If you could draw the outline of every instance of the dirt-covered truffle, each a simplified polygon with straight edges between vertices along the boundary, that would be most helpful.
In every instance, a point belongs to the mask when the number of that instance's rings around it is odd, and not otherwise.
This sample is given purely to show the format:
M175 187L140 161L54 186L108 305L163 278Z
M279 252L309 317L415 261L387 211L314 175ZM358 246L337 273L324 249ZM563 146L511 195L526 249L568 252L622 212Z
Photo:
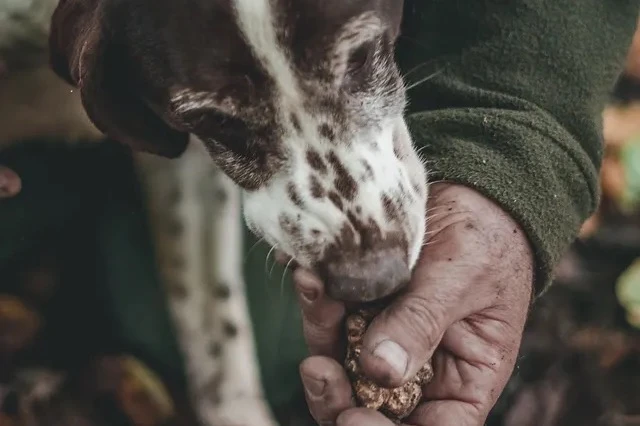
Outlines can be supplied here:
M399 421L410 415L422 398L422 387L433 379L433 373L431 362L427 363L419 372L413 380L398 388L383 388L364 376L360 370L359 361L362 345L362 339L367 328L374 317L380 312L380 308L364 308L348 316L346 323L346 327L348 342L348 349L345 364L354 392L358 405L379 411L395 421Z

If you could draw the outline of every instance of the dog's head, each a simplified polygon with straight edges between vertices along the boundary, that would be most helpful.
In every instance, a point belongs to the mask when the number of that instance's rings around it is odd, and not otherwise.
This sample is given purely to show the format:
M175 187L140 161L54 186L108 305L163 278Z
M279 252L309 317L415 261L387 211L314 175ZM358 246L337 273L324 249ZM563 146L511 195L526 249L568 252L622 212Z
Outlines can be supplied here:
M404 85L394 60L394 44L400 30L403 9L401 0L94 0L62 0L53 18L51 41L53 68L80 88L86 111L98 127L107 134L138 149L166 156L178 156L186 146L188 133L196 135L206 146L216 164L243 189L245 221L254 232L304 266L318 271L328 281L330 294L342 299L364 301L387 296L406 283L423 243L427 189L424 168L413 148L403 116L406 103Z

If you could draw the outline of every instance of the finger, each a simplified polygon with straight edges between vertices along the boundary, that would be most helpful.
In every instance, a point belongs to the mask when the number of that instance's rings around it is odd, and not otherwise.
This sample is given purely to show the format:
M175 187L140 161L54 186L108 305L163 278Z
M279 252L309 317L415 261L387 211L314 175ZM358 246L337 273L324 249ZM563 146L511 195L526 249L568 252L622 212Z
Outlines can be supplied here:
M0 166L0 199L9 198L16 196L21 190L22 185L20 177L12 170L6 167Z
M338 426L394 426L393 422L379 412L370 409L362 408L355 408L343 412L338 418L336 424Z
M355 406L353 399L351 386L344 370L339 363L330 358L316 356L309 358L302 362L300 369L301 378L305 389L305 395L310 412L319 425L334 425L339 414L346 410Z
M404 293L397 298L392 305L374 319L364 338L364 348L361 359L363 370L381 385L391 387L400 386L416 374L433 354L445 331L451 324L494 303L497 292L491 267L495 262L488 251L484 232L478 232L479 226L471 216L453 214L441 222L433 243L426 246L414 270L411 282Z
M471 318L460 321L448 328L442 340L441 345L432 358L435 375L428 385L424 387L423 398L428 401L420 406L410 418L411 424L424 425L448 425L448 421L455 412L455 419L460 418L460 425L482 425L503 389L512 372L519 346L517 327L492 319L488 315L481 318Z
M344 337L343 322L345 314L345 305L328 297L324 291L324 286L318 277L307 270L297 269L293 274L294 285L302 311L304 336L311 355L319 355L331 357L339 360L343 356Z
M473 405L459 401L446 400L442 401L433 401L419 405L407 420L408 424L419 426L451 426L453 418L456 426L483 426L486 420L481 416Z
M275 262L281 265L284 266L291 260L291 256L290 256L279 250L276 250L274 256Z
M496 402L513 371L515 364L522 335L517 331L520 327L485 316L481 318L473 317L453 324L444 335L442 342L442 350L438 350L432 358L435 375L433 379L424 389L424 397L428 400L450 400L455 399L466 402L479 419L487 415Z
M280 265L283 266L292 271L296 270L299 266L293 257L290 256L279 250L276 250L274 256L275 262Z

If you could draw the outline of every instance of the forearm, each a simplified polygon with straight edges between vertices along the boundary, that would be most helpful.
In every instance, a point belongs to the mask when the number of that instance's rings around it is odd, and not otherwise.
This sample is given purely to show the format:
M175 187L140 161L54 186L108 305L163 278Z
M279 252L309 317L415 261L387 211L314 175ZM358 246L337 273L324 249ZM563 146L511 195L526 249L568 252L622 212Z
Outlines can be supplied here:
M525 229L536 254L538 290L548 283L552 268L577 234L581 223L595 210L598 200L598 170L602 154L601 113L610 91L622 66L634 32L640 1L587 0L577 3L565 0L496 1L440 1L408 0L403 34L398 50L398 59L405 72L426 61L430 64L409 76L412 82L428 72L438 73L410 91L410 127L425 159L432 179L456 181L474 187L503 206Z

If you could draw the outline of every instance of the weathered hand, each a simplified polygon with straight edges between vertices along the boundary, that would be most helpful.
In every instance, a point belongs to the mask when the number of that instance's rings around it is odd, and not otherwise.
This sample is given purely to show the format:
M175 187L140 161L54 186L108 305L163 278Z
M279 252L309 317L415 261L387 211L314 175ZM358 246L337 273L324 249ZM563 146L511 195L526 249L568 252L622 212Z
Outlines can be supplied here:
M424 400L405 423L422 426L482 426L513 370L532 294L533 256L524 232L500 207L473 190L461 185L439 183L431 187L428 224L428 239L407 289L372 324L365 337L361 365L369 377L386 386L398 386L414 375L432 356L436 377L424 388ZM344 350L343 329L344 305L324 295L322 282L308 271L299 269L294 272L294 280L303 311L305 336L312 356L301 364L301 373L310 410L320 425L361 426L393 426L384 416L370 410L355 408L349 383L342 366Z
M20 177L12 170L6 167L0 165L0 200L11 198L17 195L21 190L22 185Z

